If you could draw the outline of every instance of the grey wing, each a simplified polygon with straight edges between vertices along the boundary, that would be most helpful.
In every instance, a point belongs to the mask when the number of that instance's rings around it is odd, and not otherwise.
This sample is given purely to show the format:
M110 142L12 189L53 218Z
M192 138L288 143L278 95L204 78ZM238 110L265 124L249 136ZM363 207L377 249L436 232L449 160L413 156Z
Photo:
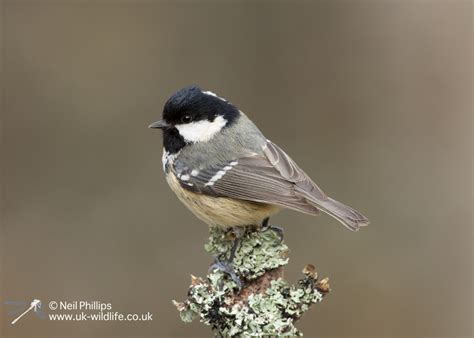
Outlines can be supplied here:
M230 161L222 166L196 171L183 172L177 175L183 187L192 191L218 197L226 197L277 205L309 214L319 214L319 208L337 219L352 230L358 229L360 214L352 214L354 210L328 197L284 151L270 141L268 141L262 150L262 154L254 154Z
M178 177L183 187L192 191L219 197L226 197L278 205L284 207L310 214L319 214L318 208L312 204L307 202L306 198L297 191L306 188L319 198L328 198L291 159L279 148L268 140L261 155L255 154L232 160L219 167L207 168L199 171L193 170L179 173ZM183 176L186 180L182 180Z
M336 219L349 229L356 232L360 226L365 226L370 223L367 217L356 210L342 203L327 196L284 151L270 141L268 141L267 146L264 152L266 156L283 177L294 183L295 194L304 198L306 202L318 208Z
M275 144L268 140L268 141L264 149L265 156L272 165L285 180L294 184L297 192L304 192L310 194L312 197L324 200L328 198L327 196L295 162L280 148Z

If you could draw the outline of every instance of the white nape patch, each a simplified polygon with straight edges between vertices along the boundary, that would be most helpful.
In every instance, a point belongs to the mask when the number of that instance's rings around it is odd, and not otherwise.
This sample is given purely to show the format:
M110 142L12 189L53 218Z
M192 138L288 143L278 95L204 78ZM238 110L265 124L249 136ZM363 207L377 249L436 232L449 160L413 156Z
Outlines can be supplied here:
M227 124L227 120L221 116L217 116L212 122L208 120L204 120L193 122L186 124L180 124L175 126L179 132L186 142L193 142L191 143L209 141L216 133L220 132L223 127Z
M232 161L229 166L226 166L222 169L224 170L220 170L204 185L207 186L211 186L225 175L227 171L231 170L238 162L236 161Z
M182 181L188 181L190 177L189 175L185 174L186 175L181 175L180 178Z
M199 172L200 171L195 169L191 171L191 176L194 176L192 177L198 176Z
M234 166L238 164L238 161L234 161L229 164L232 166Z
M171 165L176 157L179 153L179 152L175 154L171 154L163 148L162 163L163 167L163 171L166 171L166 167L167 165Z
M217 98L225 102L226 102L228 101L224 99L215 94L214 92L210 91L202 91L203 94L212 96Z

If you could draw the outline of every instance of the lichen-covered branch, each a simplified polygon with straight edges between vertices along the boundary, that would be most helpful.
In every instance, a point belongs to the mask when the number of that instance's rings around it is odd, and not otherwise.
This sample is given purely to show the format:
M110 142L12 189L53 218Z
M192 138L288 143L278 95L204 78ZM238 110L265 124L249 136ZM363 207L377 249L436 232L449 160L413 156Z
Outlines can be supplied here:
M315 303L320 302L329 291L328 278L319 281L314 266L308 264L303 271L304 277L299 281L298 286L290 286L283 278L283 268L288 262L288 248L275 231L271 230L247 229L240 238L241 243L236 252L233 262L234 271L244 284L240 291L237 284L226 273L216 269L209 272L206 279L192 276L187 300L180 302L174 301L183 321L188 322L197 319L210 326L218 336L265 336L269 335L290 336L303 335L293 324ZM211 228L209 242L204 249L222 261L228 259L235 237L232 231L228 231L218 228Z

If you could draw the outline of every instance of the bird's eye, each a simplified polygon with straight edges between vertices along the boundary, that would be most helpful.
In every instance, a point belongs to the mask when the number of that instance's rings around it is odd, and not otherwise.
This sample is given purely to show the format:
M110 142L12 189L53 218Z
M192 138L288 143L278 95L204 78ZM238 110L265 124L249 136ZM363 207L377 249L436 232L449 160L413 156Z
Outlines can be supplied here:
M189 115L184 115L181 119L182 122L185 123L190 123L192 121L192 117Z

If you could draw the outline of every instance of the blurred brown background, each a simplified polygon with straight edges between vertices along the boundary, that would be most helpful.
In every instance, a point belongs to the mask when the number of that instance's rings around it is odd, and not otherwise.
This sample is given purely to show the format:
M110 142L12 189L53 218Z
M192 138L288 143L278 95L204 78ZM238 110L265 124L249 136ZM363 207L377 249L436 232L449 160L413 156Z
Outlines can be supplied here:
M114 322L48 322L30 315L13 327L2 303L0 337L210 337L210 330L199 323L183 324L170 299L185 299L190 273L203 276L211 259L203 250L208 230L182 206L165 183L161 169L161 134L145 127L160 117L162 106L169 95L184 85L197 84L234 102L258 124L266 136L282 146L328 193L368 215L373 224L357 233L351 233L327 216L317 218L286 211L272 220L274 224L286 227L286 240L292 251L286 276L295 283L304 264L313 262L322 276L330 276L333 292L298 323L307 337L452 337L471 336L472 324L472 6L471 1L316 1L312 2L22 1L10 0L2 5L3 85L1 171L1 298L7 300L89 300L112 302L114 312L153 312L154 321L146 323Z

